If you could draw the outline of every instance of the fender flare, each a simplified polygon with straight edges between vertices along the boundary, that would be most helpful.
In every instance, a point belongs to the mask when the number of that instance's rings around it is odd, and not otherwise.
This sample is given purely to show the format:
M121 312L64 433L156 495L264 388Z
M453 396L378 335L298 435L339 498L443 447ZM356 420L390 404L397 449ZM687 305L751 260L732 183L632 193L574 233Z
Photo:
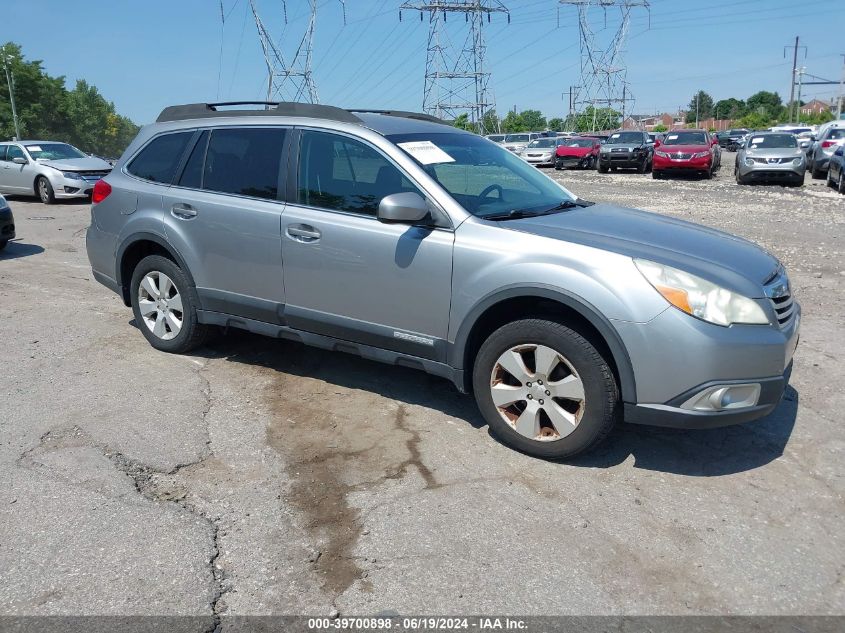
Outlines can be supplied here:
M623 402L636 402L636 383L632 363L626 347L612 323L593 306L582 298L557 288L540 285L525 286L521 285L501 289L484 297L471 308L458 331L454 343L450 346L448 364L454 367L468 371L463 365L470 334L478 320L484 312L496 304L508 299L527 296L548 299L562 304L576 312L596 329L603 338L609 349L618 372L620 381L620 391Z
M187 276L192 287L196 287L191 273L184 259L172 245L168 242L164 236L150 232L137 232L130 235L120 244L117 250L115 259L116 263L115 277L118 287L121 288L125 300L127 295L127 280L122 279L123 260L127 250L133 245L139 242L144 241L152 242L163 248L172 258Z

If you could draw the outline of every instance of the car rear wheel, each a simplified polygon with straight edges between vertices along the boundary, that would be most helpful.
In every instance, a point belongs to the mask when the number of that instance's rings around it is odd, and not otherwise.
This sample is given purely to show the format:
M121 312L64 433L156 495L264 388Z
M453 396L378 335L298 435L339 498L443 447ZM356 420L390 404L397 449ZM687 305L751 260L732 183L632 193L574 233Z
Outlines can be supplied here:
M845 177L843 177L843 170L841 166L838 179L838 184L837 189L840 194L845 194Z
M662 179L663 177L663 172L662 172L658 170L652 170L652 178L655 179Z
M47 178L43 176L39 176L36 180L36 192L40 200L44 204L51 204L55 203L55 195L51 184Z
M8 243L8 240L3 240L5 241L0 241L0 251L4 250L6 247Z
M184 271L168 258L155 254L142 259L133 272L131 283L131 300L136 323L149 343L158 350L174 353L185 353L203 344L211 329L197 320L197 295Z
M473 387L477 403L493 434L510 447L533 456L550 459L566 458L588 450L605 438L619 416L619 394L613 373L605 360L591 343L577 332L560 323L542 319L527 319L506 324L494 332L481 346L473 368Z
M811 173L812 179L820 179L825 177L825 172L822 170L816 167L816 163L814 159L810 166Z
M607 173L609 169L609 166L605 164L600 160L599 159L597 168L599 173Z

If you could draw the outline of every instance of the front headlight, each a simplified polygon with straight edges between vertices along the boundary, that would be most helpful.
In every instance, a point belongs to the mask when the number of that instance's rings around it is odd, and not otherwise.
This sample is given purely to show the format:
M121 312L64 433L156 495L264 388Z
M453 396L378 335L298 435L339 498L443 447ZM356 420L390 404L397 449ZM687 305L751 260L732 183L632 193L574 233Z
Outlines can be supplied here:
M0 195L0 208L6 208L8 205L6 200L4 196L2 195Z
M693 153L692 158L703 158L709 156L709 152L704 152Z
M751 167L749 166L753 166L755 163L755 161L751 158L746 157L744 161L745 165Z
M726 326L732 324L768 324L769 320L761 307L753 300L725 289L705 280L681 270L646 260L634 259L636 266L653 287L673 306L691 315L714 324Z
M76 180L81 179L81 177L79 173L75 172L61 171L62 175L67 179Z
M669 158L669 154L665 152L661 151L655 150L655 155L665 158Z
M803 157L799 157L797 158L796 158L792 161L795 166L800 165L803 161Z

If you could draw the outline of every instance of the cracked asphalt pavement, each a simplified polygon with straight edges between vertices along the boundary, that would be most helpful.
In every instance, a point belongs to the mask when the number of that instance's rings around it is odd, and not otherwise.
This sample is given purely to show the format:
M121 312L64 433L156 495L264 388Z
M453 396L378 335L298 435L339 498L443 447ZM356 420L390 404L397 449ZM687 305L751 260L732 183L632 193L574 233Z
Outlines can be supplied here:
M157 353L146 343L120 300L92 279L83 244L89 206L70 202L47 207L27 199L11 199L19 237L0 257L0 614L150 614L220 616L251 614L472 614L843 614L845 605L843 505L845 378L845 199L809 178L802 190L737 186L731 177L733 154L724 154L725 168L714 181L658 180L632 173L549 172L584 198L640 207L721 228L757 241L777 254L788 267L805 316L790 389L779 408L764 420L743 426L693 432L620 425L598 450L569 464L547 463L513 452L492 439L472 400L433 376L238 332L219 337L191 356Z

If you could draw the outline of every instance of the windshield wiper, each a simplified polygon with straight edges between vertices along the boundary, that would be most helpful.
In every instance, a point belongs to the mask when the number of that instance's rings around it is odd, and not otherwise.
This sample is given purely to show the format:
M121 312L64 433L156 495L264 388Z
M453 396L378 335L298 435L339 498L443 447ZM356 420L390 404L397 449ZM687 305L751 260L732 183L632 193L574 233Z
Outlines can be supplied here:
M595 203L578 198L574 200L565 200L555 206L548 209L537 211L532 211L521 209L515 209L505 213L486 215L482 219L493 220L502 220L519 219L547 215L577 207L584 207L591 206Z

